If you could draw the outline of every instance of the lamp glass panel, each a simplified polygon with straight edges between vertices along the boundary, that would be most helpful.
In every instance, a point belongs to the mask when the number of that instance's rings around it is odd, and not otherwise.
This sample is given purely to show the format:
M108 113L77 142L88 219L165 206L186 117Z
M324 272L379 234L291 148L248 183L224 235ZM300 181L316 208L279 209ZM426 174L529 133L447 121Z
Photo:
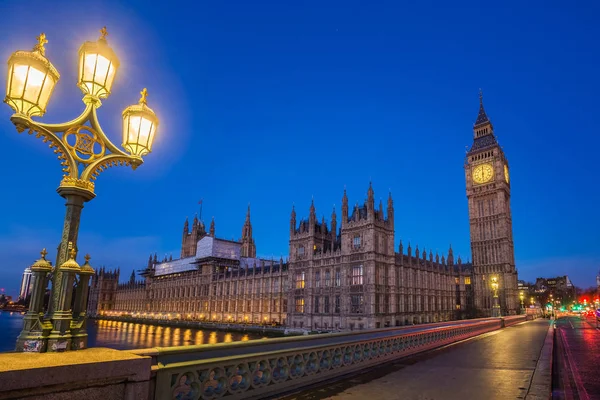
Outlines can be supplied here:
M155 124L151 121L139 115L129 115L124 122L124 141L127 149L134 155L141 156L146 154L150 151L156 128Z
M46 78L44 85L42 89L38 104L40 108L40 109L45 110L46 106L48 102L54 86L56 82L53 79L49 74Z
M23 95L25 87L25 82L26 82L29 69L29 66L23 65L15 64L12 70L12 74L11 87L9 91L8 96L12 98L21 98Z
M82 82L87 89L89 94L101 97L105 97L108 91L110 91L116 70L110 60L103 56L96 53L85 53L82 57L80 69L80 74Z

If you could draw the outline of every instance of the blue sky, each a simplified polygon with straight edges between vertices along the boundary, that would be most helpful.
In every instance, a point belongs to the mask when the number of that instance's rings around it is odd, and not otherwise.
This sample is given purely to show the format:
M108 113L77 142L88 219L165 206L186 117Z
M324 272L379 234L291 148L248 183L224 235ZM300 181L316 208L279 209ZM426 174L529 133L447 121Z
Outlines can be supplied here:
M107 25L109 42L122 60L113 91L98 113L106 133L119 144L121 109L137 101L141 87L149 88L148 102L162 120L154 151L137 171L117 167L103 173L96 183L97 198L84 207L78 248L92 255L92 266L121 267L123 277L144 266L149 252L178 256L184 219L198 211L198 199L204 200L203 217L207 224L214 215L218 237L240 238L247 204L251 202L253 229L259 255L279 257L288 253L289 212L295 203L299 218L306 217L313 195L318 215L328 219L334 204L339 208L345 185L352 204L364 200L371 179L377 200L393 192L396 214L396 240L445 252L450 244L465 259L470 258L469 231L463 162L478 109L478 89L483 88L485 107L511 164L513 221L517 269L523 279L568 274L579 286L590 287L600 266L600 225L597 151L598 139L599 48L598 3L585 1L572 8L563 2L443 2L351 1L335 2L230 1L208 2L52 2L0 2L0 58L6 61L13 50L31 48L42 30L49 38L46 54L62 74L43 121L60 122L74 117L83 107L76 83L77 51L83 40L96 40L100 27ZM17 134L10 122L11 108L0 106L0 146L2 153L0 212L0 288L16 295L23 268L35 260L43 246L54 260L64 218L64 200L55 193L61 174L56 158L40 140ZM6 80L6 63L1 64L0 76Z

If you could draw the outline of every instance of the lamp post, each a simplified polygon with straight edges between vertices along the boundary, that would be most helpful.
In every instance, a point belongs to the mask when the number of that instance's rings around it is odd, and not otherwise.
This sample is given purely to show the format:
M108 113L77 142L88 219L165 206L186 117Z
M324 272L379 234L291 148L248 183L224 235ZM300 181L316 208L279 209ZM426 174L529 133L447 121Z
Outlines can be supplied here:
M519 294L521 309L523 313L524 311L524 292L522 291L521 290Z
M126 151L121 150L111 142L100 126L97 116L97 110L101 105L101 101L109 96L119 67L119 60L106 41L107 31L104 27L97 42L84 42L79 51L78 86L82 91L85 108L79 116L68 122L56 124L46 124L31 119L45 115L47 105L60 75L45 55L46 37L44 33L37 37L38 42L32 51L16 51L9 57L6 95L5 102L16 112L10 118L19 133L26 131L47 143L57 156L63 168L63 177L56 192L66 200L66 210L61 241L58 247L56 265L51 274L52 292L50 303L45 317L39 314L39 323L26 323L17 344L17 351L24 351L24 342L29 335L45 342L38 351L69 350L87 347L87 336L85 329L87 286L90 277L94 272L87 262L82 267L76 263L78 231L81 213L84 203L94 198L95 180L101 172L113 166L131 166L134 170L143 163L142 156L150 153L159 122L155 114L147 105L147 90L143 88L139 103L126 108L122 114L122 146ZM74 309L70 309L74 282L76 283L76 297ZM45 291L45 285L39 285L40 290ZM71 340L77 336L76 343Z
M492 317L499 317L501 316L500 307L498 300L498 289L499 285L498 282L498 278L494 275L491 279L491 284L493 292L494 303L492 313Z

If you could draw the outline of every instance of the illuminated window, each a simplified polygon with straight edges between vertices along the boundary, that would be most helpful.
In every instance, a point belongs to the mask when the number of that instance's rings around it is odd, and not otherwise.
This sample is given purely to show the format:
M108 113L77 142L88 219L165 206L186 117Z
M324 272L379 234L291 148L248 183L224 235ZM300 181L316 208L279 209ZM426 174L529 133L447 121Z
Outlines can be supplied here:
M298 313L304 313L304 299L303 297L299 297L295 299L295 311Z
M356 249L360 248L361 244L361 239L360 235L355 235L353 239L353 247Z
M296 289L303 289L305 286L305 272L304 271L296 273Z
M461 309L461 305L460 304L456 304L456 309L459 310Z
M464 280L465 285L470 285L471 283L471 278L469 277L465 277Z
M364 266L360 265L358 266L354 266L352 269L352 285L362 285L363 283L363 267Z
M459 278L457 276L455 279L455 284L459 284L460 282Z

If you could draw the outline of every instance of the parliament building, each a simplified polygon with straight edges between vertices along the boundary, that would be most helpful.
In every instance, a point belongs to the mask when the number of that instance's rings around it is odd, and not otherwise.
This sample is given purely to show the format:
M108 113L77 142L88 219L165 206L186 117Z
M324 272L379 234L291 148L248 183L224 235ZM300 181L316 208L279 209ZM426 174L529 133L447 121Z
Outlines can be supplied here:
M308 218L297 220L296 210L292 207L289 229L289 257L285 260L257 259L249 207L239 241L216 238L214 219L208 231L201 220L195 217L190 229L188 220L184 223L180 258L158 260L156 255L150 257L138 280L133 273L127 283L119 283L120 271L100 270L92 279L88 311L91 315L132 316L141 318L194 320L224 323L279 324L294 328L314 330L358 330L488 316L496 309L502 315L517 314L519 310L510 205L510 186L508 161L494 134L493 126L486 115L480 95L480 109L473 129L474 141L465 159L466 188L469 210L472 263L463 263L459 256L455 261L452 248L442 255L408 244L405 249L402 241L395 249L394 202L390 192L385 209L381 201L376 208L373 187L369 184L366 201L351 206L344 190L340 218L333 209L329 223L317 220L314 204L310 205ZM494 292L491 281L499 283Z

